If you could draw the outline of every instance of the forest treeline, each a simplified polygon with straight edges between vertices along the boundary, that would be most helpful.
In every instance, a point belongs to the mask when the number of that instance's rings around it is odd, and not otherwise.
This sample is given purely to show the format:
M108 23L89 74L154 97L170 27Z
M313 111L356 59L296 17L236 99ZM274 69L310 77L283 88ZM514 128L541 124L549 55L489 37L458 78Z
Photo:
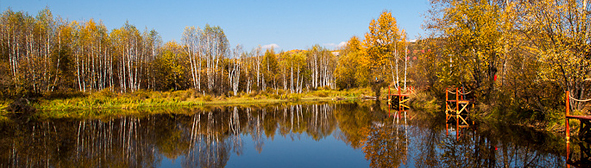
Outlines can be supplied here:
M54 92L91 92L105 90L124 93L136 91L140 89L162 91L192 89L200 93L220 95L235 95L241 92L275 91L280 90L293 93L298 93L320 87L335 88L334 70L336 66L336 58L328 49L315 45L307 50L296 50L278 53L271 49L263 50L259 47L246 52L241 45L231 46L222 28L208 25L202 28L191 26L185 28L180 43L173 41L163 42L157 31L146 29L142 31L127 22L121 27L110 30L101 23L91 19L87 21L68 21L58 16L54 16L49 9L42 10L35 17L23 12L16 12L9 9L0 16L1 47L0 56L0 91L1 97L38 96Z
M58 16L54 16L49 9L43 9L35 17L23 12L8 10L0 15L1 49L0 70L3 75L0 80L0 96L11 98L25 96L41 96L48 93L59 92L82 92L86 93L105 90L123 93L136 91L141 89L163 91L192 89L199 93L217 95L235 96L241 93L263 92L278 93L301 93L320 88L325 89L344 89L369 86L372 80L402 81L402 69L406 70L409 60L393 59L391 52L401 57L405 54L402 50L410 44L405 39L404 31L399 31L391 12L384 11L379 20L373 20L364 42L354 36L346 47L333 51L316 44L305 50L276 51L272 48L263 50L260 46L247 52L241 45L232 46L221 27L206 25L202 28L187 25L182 35L180 43L175 41L163 42L157 31L146 29L142 31L127 22L121 27L110 30L101 23L91 19L87 21L68 21ZM381 46L397 43L394 49Z

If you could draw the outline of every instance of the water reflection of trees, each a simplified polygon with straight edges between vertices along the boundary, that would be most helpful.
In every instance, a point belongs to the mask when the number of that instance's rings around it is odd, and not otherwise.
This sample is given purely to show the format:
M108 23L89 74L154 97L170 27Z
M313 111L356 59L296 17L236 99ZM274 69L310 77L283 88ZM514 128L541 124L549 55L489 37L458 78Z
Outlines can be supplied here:
M397 167L402 164L406 164L409 152L409 140L408 131L409 127L407 123L406 112L400 112L401 116L398 117L399 112L393 113L393 117L382 109L380 104L352 104L335 110L335 117L338 121L341 132L336 137L354 148L361 148L365 154L365 158L370 161L370 167Z
M571 143L566 143L567 165L567 167L589 167L591 164L591 142L585 141L578 138L573 138Z
M411 121L403 112L400 120L395 116L388 118L370 113L377 110L374 108L361 106L348 110L341 108L334 112L342 132L337 137L355 148L363 147L366 157L371 162L370 167L397 167L407 163L408 158L412 158L414 166L421 167L563 167L565 162L563 155L564 149L562 138L531 130L499 124L482 124L468 128L451 129L451 135L447 136L443 116L429 116L424 113L409 111L409 115L415 116ZM406 118L408 122L402 122ZM458 138L455 136L459 132Z
M422 167L560 167L564 166L563 148L562 141L559 137L519 127L496 124L483 124L466 128L458 128L454 126L450 126L449 130L440 122L441 120L431 119L418 122L416 130L412 131L413 137L418 138L417 145L419 153L415 162ZM446 135L446 131L449 131L449 135Z
M253 145L255 150L262 153L266 140L272 140L277 134L295 140L302 136L308 136L317 141L331 135L356 149L361 149L372 167L396 167L409 162L420 167L564 167L565 159L561 156L565 148L560 139L531 131L493 125L494 127L483 125L462 131L459 140L455 135L445 136L445 127L437 118L424 118L412 111L408 114L416 117L412 120L404 115L400 117L390 117L376 105L355 104L282 105L266 107L215 107L199 110L189 110L185 112L144 116L128 116L97 120L90 119L86 120L63 119L46 121L18 121L0 124L0 167L158 167L164 156L171 159L179 159L183 167L224 167L233 154L243 155L245 145ZM244 144L244 138L252 139L255 144Z
M407 132L408 127L405 116L407 112L402 112L401 118L397 114L390 118L379 122L374 121L370 128L369 134L363 150L366 154L366 158L370 161L370 167L397 167L402 164L406 164L408 155L409 138Z
M19 123L0 123L0 163L0 167L16 166L45 167L154 167L159 165L162 160L162 156L172 159L180 158L183 167L223 167L229 159L231 154L241 155L244 147L243 136L249 136L253 139L255 148L260 153L263 149L265 139L273 139L276 133L294 138L302 134L306 134L316 140L329 136L336 128L336 121L332 113L336 105L300 105L265 107L219 107L196 111L193 115L173 114L164 114L138 117L134 116L127 116L118 118L97 120L85 120L63 119L47 121L35 121Z
M2 126L2 132L0 150L10 154L1 156L1 163L18 167L87 167L91 166L96 167L151 167L156 165L161 158L153 153L156 148L155 143L149 142L153 137L145 136L145 129L137 129L141 127L146 128L150 127L155 128L150 123L138 118L133 118L125 117L108 121L94 120L73 121L69 120L61 120L23 123L5 123ZM139 126L140 122L144 125Z

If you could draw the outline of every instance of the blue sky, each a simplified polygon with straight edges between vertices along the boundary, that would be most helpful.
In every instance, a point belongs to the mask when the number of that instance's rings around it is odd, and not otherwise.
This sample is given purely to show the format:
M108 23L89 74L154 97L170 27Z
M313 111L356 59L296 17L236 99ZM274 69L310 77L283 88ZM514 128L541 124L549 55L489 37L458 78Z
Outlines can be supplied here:
M424 32L421 28L425 14L429 7L429 0L336 0L330 1L308 0L277 1L257 0L236 1L224 0L196 1L187 1L147 0L143 1L127 0L95 0L91 1L73 0L0 0L0 8L3 12L10 7L14 11L24 11L34 16L47 5L54 15L58 15L69 20L85 21L90 19L101 20L109 30L121 27L127 21L142 31L146 28L155 30L159 32L164 42L174 40L179 42L183 31L186 26L203 27L207 24L221 26L232 46L239 44L247 51L259 45L264 46L275 45L277 50L307 49L315 44L319 44L333 50L339 43L344 42L354 35L362 38L367 31L371 19L378 18L382 10L390 10L397 21L399 27L407 31L409 40L415 39Z

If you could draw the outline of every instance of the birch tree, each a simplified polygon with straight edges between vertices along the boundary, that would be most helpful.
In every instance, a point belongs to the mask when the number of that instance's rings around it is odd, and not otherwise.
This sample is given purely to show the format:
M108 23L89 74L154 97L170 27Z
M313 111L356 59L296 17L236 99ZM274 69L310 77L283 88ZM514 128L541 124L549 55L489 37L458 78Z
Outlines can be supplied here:
M228 74L229 84L230 84L234 94L234 96L237 96L237 94L239 87L240 79L240 75L242 64L243 59L242 59L244 54L241 45L237 45L233 51L233 58L229 60L228 67Z
M217 91L222 91L218 89L222 86L217 84L218 88L215 88L216 81L218 81L222 77L217 73L220 72L219 67L218 68L220 60L229 55L230 50L229 47L229 43L222 29L219 26L211 27L207 24L204 29L203 34L201 39L202 45L202 53L205 58L206 64L206 69L207 85L210 92L213 93Z
M187 51L189 59L190 65L190 69L192 80L192 85L196 90L201 91L201 81L202 59L202 54L204 53L202 48L204 43L201 41L203 33L199 27L196 28L192 26L190 27L186 27L183 33L182 39L181 40Z

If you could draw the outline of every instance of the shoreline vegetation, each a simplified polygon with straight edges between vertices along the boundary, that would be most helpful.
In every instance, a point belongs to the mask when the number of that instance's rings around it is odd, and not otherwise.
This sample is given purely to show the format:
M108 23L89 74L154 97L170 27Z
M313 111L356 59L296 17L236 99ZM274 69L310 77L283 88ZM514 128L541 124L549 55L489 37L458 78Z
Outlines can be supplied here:
M39 119L89 118L100 119L116 116L135 115L148 115L164 113L184 114L193 109L205 109L220 106L264 106L276 104L286 104L295 103L300 104L324 102L338 103L343 102L360 102L369 99L374 103L371 87L340 90L334 90L325 88L305 93L286 93L282 90L278 90L266 92L241 93L236 96L228 96L224 95L218 96L204 95L191 89L176 91L155 91L141 90L130 93L114 93L106 90L90 93L75 92L69 93L54 93L29 101L29 106L33 108L34 112L25 115L25 119L32 116ZM443 115L443 101L437 94L427 90L416 90L412 95L410 105L413 111L420 111L420 113L435 116ZM480 113L471 113L472 119L487 123L503 122L512 125L527 127L540 131L544 131L556 133L564 133L564 125L559 120L551 124L532 121L520 121L494 117ZM9 121L17 117L8 117L17 113L7 110L14 100L0 100L0 122ZM388 88L381 88L380 95L382 110L388 110L382 106L387 103ZM478 109L487 109L486 105L478 104ZM578 127L578 123L571 123L573 127ZM582 112L576 111L577 115Z
M39 116L43 116L51 118L61 118L75 116L82 117L86 115L93 116L100 115L100 113L125 115L137 111L164 108L195 108L207 106L230 105L262 105L282 103L298 103L313 102L344 101L357 100L361 99L370 93L370 88L360 88L362 89L341 90L343 91L336 90L322 89L305 93L286 93L282 90L278 90L269 92L258 92L249 94L241 93L236 96L213 96L197 92L191 89L187 90L173 91L152 91L142 90L130 93L114 93L107 90L91 93L74 92L72 93L54 93L46 95L33 100L28 100L27 106L32 107ZM4 114L3 117L11 111L9 106L18 100L4 100L0 102L0 112Z

